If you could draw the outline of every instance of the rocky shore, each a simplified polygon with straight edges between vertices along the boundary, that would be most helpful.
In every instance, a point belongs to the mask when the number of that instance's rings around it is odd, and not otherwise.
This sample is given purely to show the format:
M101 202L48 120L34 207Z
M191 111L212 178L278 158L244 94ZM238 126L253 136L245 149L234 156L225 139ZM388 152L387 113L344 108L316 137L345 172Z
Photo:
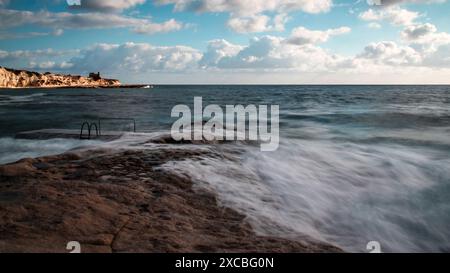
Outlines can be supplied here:
M35 159L25 159L13 164L0 166L0 252L68 252L65 247L69 241L81 242L82 252L96 253L129 252L147 253L188 252L342 252L339 248L302 237L287 239L259 235L255 233L245 216L232 209L220 206L215 194L206 190L198 189L188 177L180 177L158 167L169 161L200 158L203 152L173 149L163 149L155 151L140 150L111 152L104 150L93 150L81 152L74 152Z
M69 75L56 74L47 72L43 74L36 72L21 70L17 70L0 67L0 88L68 88L66 87L75 88L92 88L121 87L120 81L113 79L105 79L98 77L88 77Z

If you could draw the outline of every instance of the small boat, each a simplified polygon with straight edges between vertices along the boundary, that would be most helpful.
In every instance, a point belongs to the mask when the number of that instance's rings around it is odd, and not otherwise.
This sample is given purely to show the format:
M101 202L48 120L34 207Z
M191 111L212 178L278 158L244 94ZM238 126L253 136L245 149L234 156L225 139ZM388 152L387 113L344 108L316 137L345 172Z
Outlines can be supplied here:
M148 89L152 89L155 87L151 85L147 85L141 88Z

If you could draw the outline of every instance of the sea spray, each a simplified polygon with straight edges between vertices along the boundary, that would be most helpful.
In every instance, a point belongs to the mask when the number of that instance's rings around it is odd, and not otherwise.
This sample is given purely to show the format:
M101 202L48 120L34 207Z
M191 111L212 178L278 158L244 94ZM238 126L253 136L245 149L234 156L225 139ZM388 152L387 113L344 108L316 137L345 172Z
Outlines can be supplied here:
M219 193L221 202L246 214L255 228L262 234L288 237L294 234L301 234L317 239L336 244L348 251L365 252L367 243L371 241L379 241L385 252L422 251L442 251L450 245L450 233L447 228L449 221L446 215L450 211L428 197L440 189L441 178L450 176L450 159L439 159L439 155L430 150L410 149L396 145L376 145L372 147L350 143L338 144L328 141L308 141L288 140L283 142L279 150L274 154L265 154L248 146L246 153L228 161L211 157L200 162L191 160L168 163L164 168L189 176L201 186L210 188Z

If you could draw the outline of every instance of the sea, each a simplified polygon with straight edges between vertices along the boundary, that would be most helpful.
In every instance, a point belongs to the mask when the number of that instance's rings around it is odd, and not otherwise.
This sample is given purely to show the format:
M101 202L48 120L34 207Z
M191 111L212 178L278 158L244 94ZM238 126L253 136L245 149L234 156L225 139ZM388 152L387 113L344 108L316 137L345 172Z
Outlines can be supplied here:
M193 106L194 97L203 97L203 105L280 105L280 146L275 152L261 152L258 146L240 142L226 144L228 151L237 150L228 159L206 156L201 160L188 160L168 163L162 167L181 175L189 176L198 187L208 187L216 192L221 203L242 212L258 233L277 236L294 237L298 234L336 245L349 252L368 252L367 243L377 241L383 252L450 252L450 86L249 86L245 85L201 86L178 86L156 86L152 89L72 89L0 90L0 164L7 164L24 158L58 154L74 149L105 145L103 141L68 139L33 140L15 139L18 132L51 128L79 130L83 122L106 118L131 118L136 120L137 134L132 133L134 125L125 120L106 121L102 126L111 130L129 131L119 143L139 145L149 135L168 133L175 119L171 117L172 107L181 104Z

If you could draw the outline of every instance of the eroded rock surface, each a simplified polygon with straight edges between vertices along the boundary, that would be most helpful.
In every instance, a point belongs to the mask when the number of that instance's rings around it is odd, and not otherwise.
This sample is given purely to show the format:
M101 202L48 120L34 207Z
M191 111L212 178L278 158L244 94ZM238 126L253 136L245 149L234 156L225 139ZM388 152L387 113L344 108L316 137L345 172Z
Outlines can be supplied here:
M243 215L229 208L220 206L214 193L194 187L189 177L181 177L160 169L159 166L171 160L181 160L200 157L202 152L170 149L158 151L124 151L112 154L92 151L87 155L67 154L36 159L26 159L10 165L0 166L0 252L68 252L65 248L69 241L81 242L82 252L151 252L340 252L341 250L328 244L302 239L294 240L256 235Z

